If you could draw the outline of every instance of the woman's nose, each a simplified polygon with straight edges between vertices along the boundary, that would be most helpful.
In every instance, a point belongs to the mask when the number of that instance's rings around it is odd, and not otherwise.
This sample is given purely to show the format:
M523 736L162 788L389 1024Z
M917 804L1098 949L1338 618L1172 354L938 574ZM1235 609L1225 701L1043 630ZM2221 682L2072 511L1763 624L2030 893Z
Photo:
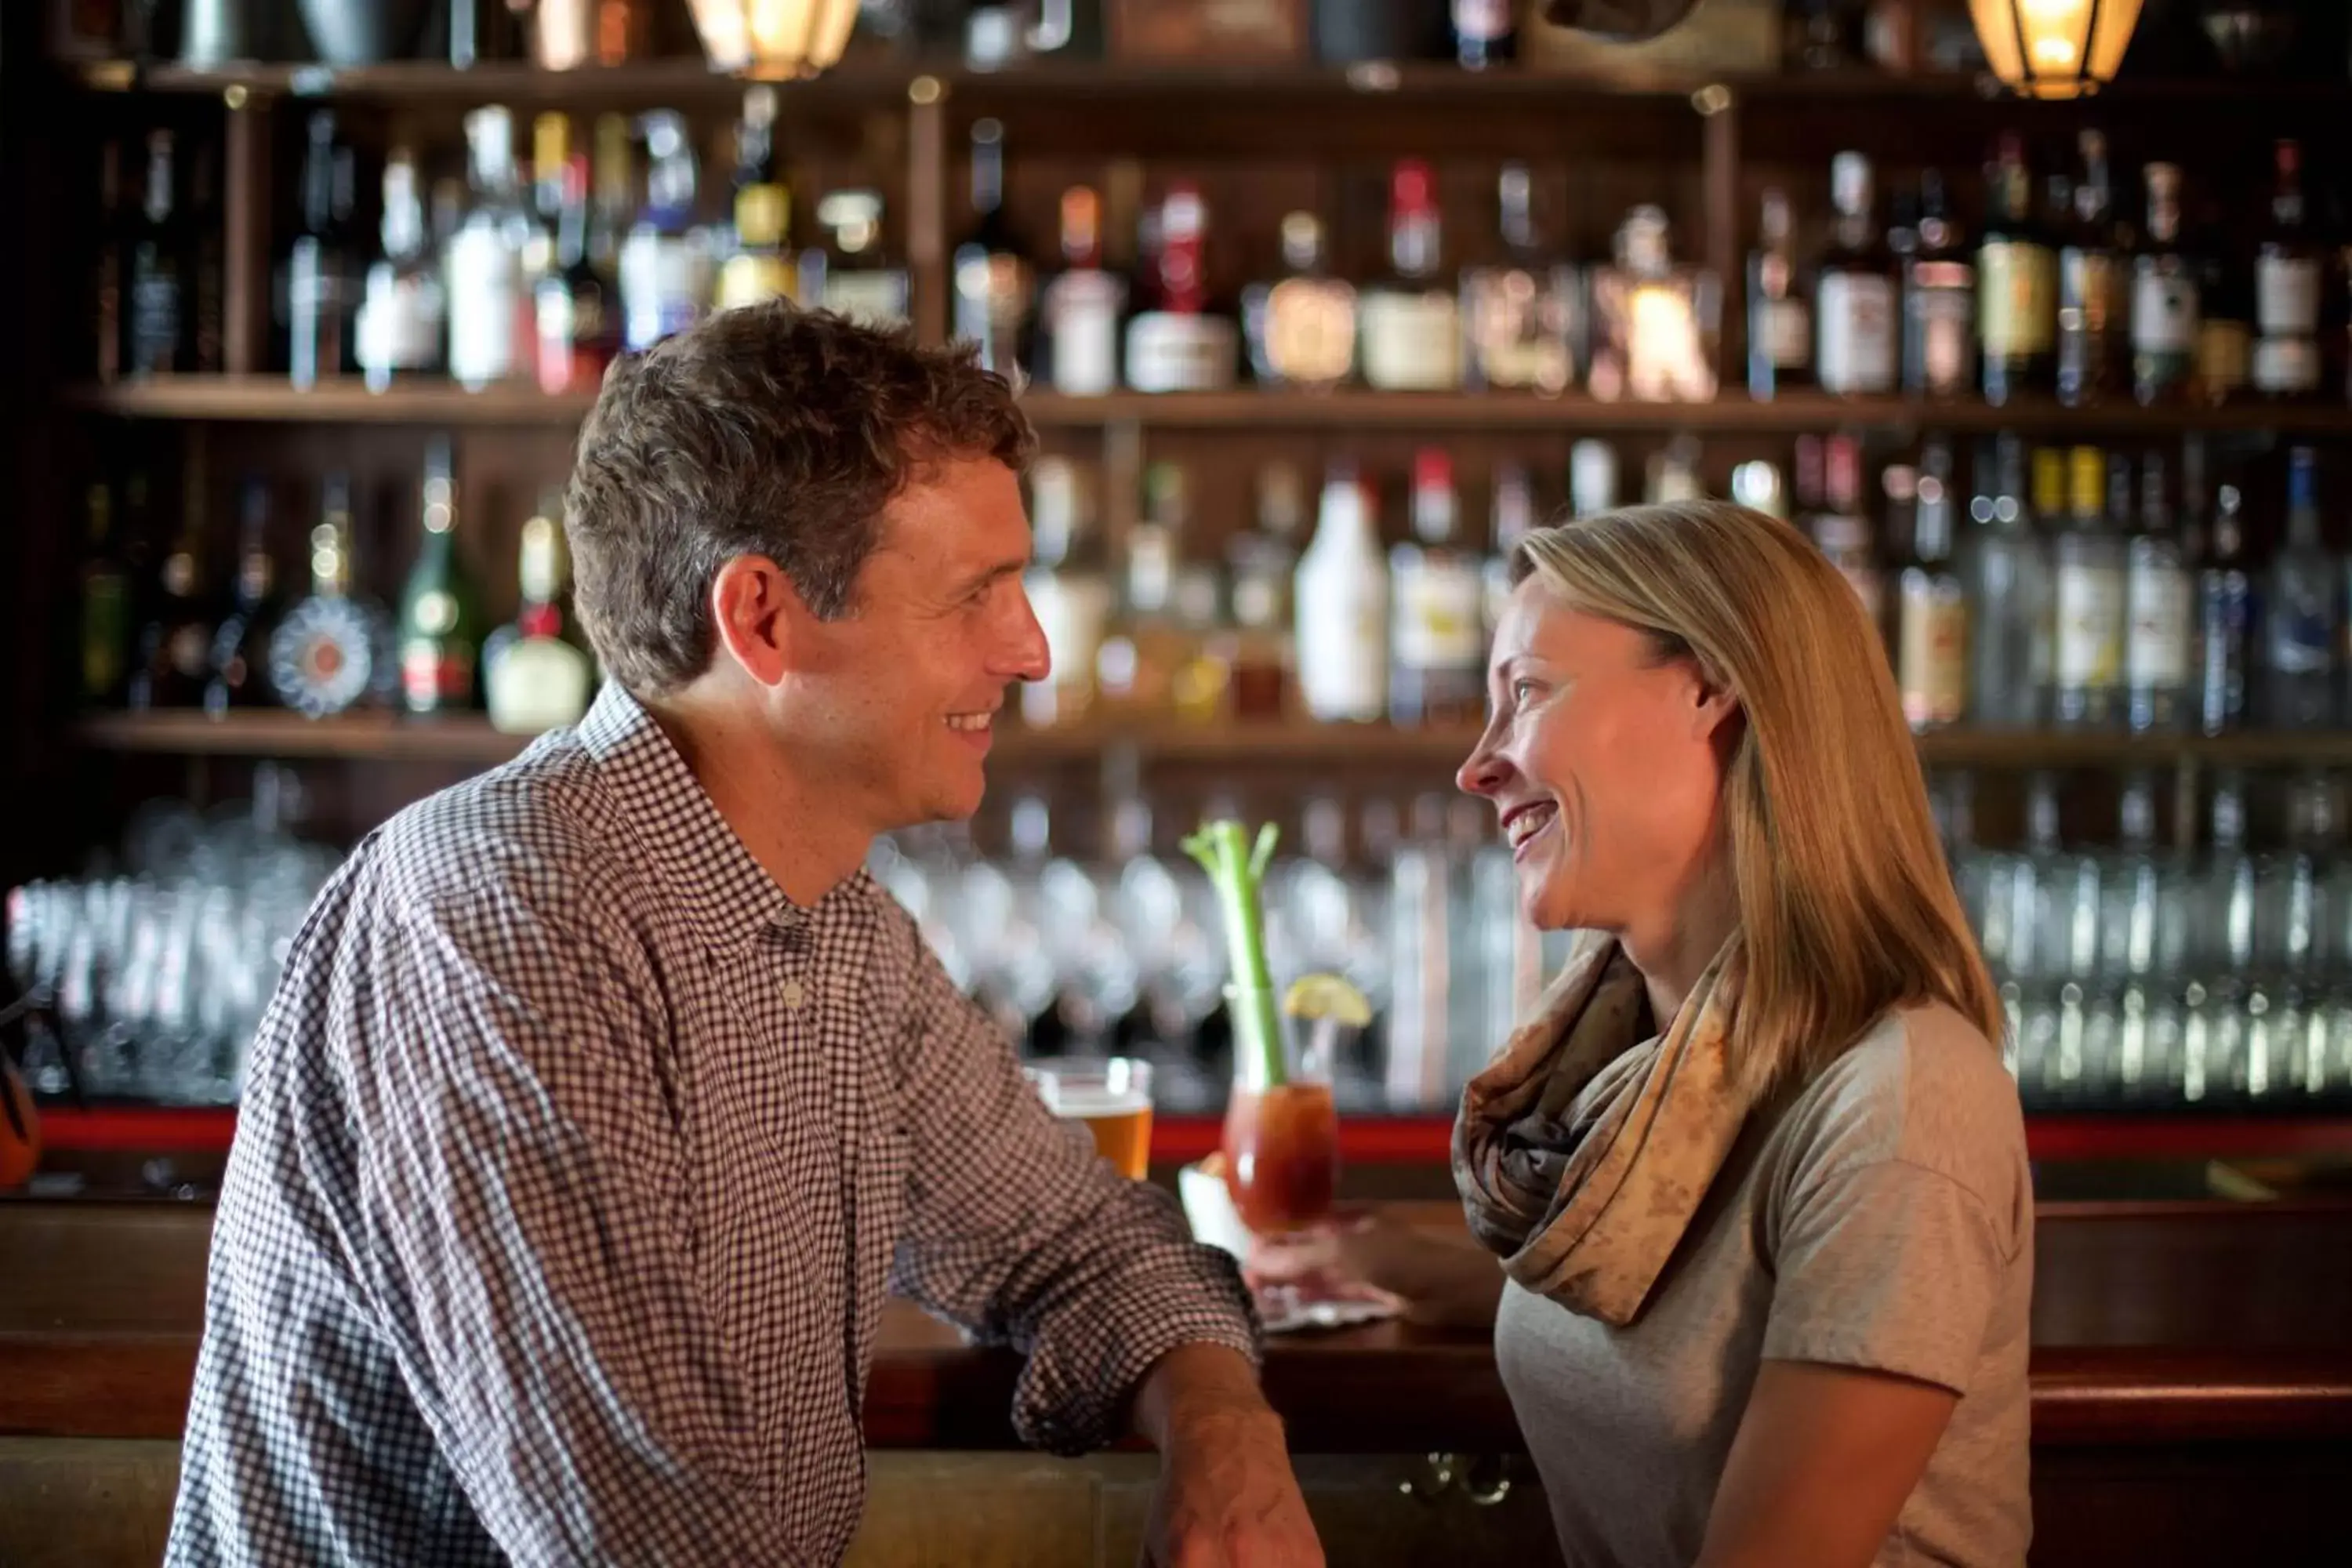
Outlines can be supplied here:
M1490 798L1497 794L1509 774L1510 768L1488 738L1483 738L1456 773L1457 786L1467 794Z

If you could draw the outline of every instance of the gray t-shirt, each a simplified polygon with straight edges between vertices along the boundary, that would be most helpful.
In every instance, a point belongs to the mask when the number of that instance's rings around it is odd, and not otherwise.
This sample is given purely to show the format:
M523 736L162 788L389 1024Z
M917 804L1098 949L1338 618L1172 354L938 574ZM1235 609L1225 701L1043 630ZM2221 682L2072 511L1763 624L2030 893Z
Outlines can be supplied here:
M1961 1395L1948 1426L1874 1562L1875 1568L1931 1564L2003 1568L2023 1563L2030 1535L2028 1363L2032 1257L2032 1198L2019 1099L1994 1047L1957 1012L1939 1005L1892 1014L1774 1116L1758 1118L1743 1132L1639 1318L1618 1331L1511 1284L1502 1301L1496 1339L1500 1371L1546 1486L1567 1561L1618 1568L1685 1568L1696 1558L1728 1452L1762 1359L1801 1361L1879 1370L1938 1384Z

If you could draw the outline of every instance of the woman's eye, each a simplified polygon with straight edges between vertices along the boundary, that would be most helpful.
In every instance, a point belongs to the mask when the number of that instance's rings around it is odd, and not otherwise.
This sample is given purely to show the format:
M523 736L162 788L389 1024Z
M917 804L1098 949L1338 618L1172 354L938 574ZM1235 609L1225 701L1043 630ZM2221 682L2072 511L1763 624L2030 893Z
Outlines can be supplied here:
M1523 678L1511 682L1509 691L1515 704L1524 704L1538 689L1537 683Z

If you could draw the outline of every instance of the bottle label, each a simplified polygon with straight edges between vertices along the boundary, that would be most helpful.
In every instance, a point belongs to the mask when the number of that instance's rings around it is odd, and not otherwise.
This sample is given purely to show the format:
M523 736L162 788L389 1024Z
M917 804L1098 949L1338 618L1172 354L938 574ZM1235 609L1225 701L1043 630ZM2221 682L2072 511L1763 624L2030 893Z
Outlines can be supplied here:
M1468 338L1480 377L1487 386L1555 394L1569 386L1573 372L1568 295L1554 279L1510 269L1479 269L1466 276L1465 285Z
M2259 391L2274 394L2300 394L2316 391L2322 380L2322 363L2318 342L2313 338L2265 338L2254 344L2251 363L2252 381Z
M2197 342L2200 318L2198 288L2194 279L2181 273L2145 267L2136 275L2132 311L2132 344L2137 353L2153 354L2186 354L2192 352Z
M2030 242L1988 242L1980 248L1982 344L1987 356L2011 358L2048 353L2055 342L2057 289L2056 258L2048 247Z
M1945 395L1965 393L1975 381L1976 310L1973 291L1966 287L1916 287L1910 295L1911 329L1916 335L1917 372L1920 390Z
M1478 669L1485 661L1484 586L1475 566L1466 562L1424 562L1395 577L1395 658L1400 668L1423 671Z
M2060 320L2062 331L2100 335L2120 325L2123 294L2121 272L2112 253L2069 248L2061 254Z
M133 265L131 295L131 329L132 369L146 371L167 371L173 368L180 346L181 289L177 274L165 265Z
M2335 641L2331 610L2323 584L2316 591L2280 592L2266 596L2264 618L2269 631L2265 642L2270 670L2283 676L2310 677L2325 674L2329 668Z
M488 671L487 694L491 725L499 731L514 734L534 734L578 721L586 710L592 678L589 658L571 644L551 637L528 637L512 643Z
M2322 289L2320 268L2315 258L2264 256L2257 263L2257 323L2263 337L2309 337L2317 331Z
M2190 657L2191 608L2189 582L2185 573L2170 566L2153 563L2132 570L2128 582L2129 615L2125 659L2126 681L2134 689L2177 688L2188 679Z
M2241 723L2245 716L2247 647L2252 620L2251 586L2243 572L2217 568L2203 573L2200 592L2199 679L2199 718L2207 732L2215 732Z
M700 315L700 302L710 295L708 247L679 237L647 234L633 236L623 244L619 265L625 347L638 353L692 324Z
M1065 273L1049 286L1047 307L1052 334L1053 382L1056 391L1074 395L1100 395L1117 389L1118 369L1118 318L1125 293L1117 278L1096 269Z
M1895 289L1891 278L1867 272L1832 271L1821 279L1819 377L1825 390L1847 394L1878 394L1893 390L1895 383L1896 343Z
M1511 29L1511 0L1452 0L1452 20L1456 34L1462 39L1485 43L1496 42L1507 37Z
M1902 591L1897 655L1899 686L1906 720L1915 727L1956 723L1965 711L1968 622L1966 603L1957 583L1921 573L1906 574Z
M436 360L443 337L443 303L439 289L425 275L400 277L388 262L372 268L355 325L355 346L362 369L379 374L428 368Z
M1354 368L1357 324L1354 293L1344 284L1307 278L1291 278L1274 285L1266 296L1264 352L1268 366L1280 380L1297 385L1327 385L1344 381Z
M1384 716L1387 699L1387 639L1389 631L1385 584L1376 565L1362 568L1334 561L1325 571L1303 574L1297 596L1297 656L1301 694L1313 718L1326 721L1373 721Z
M433 637L411 637L402 647L400 662L403 694L410 711L428 712L470 705L474 668L473 650L462 641Z
M1769 362L1780 370L1802 370L1811 364L1813 346L1813 327L1811 310L1802 299L1784 298L1763 302L1763 324Z
M2114 688L2121 679L2126 627L2126 607L2123 573L2112 566L2062 563L2057 573L2055 677L2060 687L2082 689Z
M1435 291L1414 293L1385 289L1367 294L1362 302L1363 361L1366 383L1379 390L1440 391L1457 388L1461 376L1461 338L1457 302L1451 293Z
M2247 385L2252 374L2252 336L2244 321L2209 319L2199 326L2196 358L2198 373L2209 395L2218 400Z

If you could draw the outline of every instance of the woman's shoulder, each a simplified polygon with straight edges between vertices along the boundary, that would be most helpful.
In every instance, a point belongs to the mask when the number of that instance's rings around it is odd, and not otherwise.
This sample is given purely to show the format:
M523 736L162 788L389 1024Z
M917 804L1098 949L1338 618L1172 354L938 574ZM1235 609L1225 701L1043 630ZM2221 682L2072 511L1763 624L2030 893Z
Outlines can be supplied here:
M1996 1045L1963 1015L1940 1003L1893 1008L1797 1094L1781 1126L1796 1164L1816 1172L1892 1161L1939 1173L1967 1188L1995 1213L2013 1210L2030 1191L2022 1115L2016 1087Z

